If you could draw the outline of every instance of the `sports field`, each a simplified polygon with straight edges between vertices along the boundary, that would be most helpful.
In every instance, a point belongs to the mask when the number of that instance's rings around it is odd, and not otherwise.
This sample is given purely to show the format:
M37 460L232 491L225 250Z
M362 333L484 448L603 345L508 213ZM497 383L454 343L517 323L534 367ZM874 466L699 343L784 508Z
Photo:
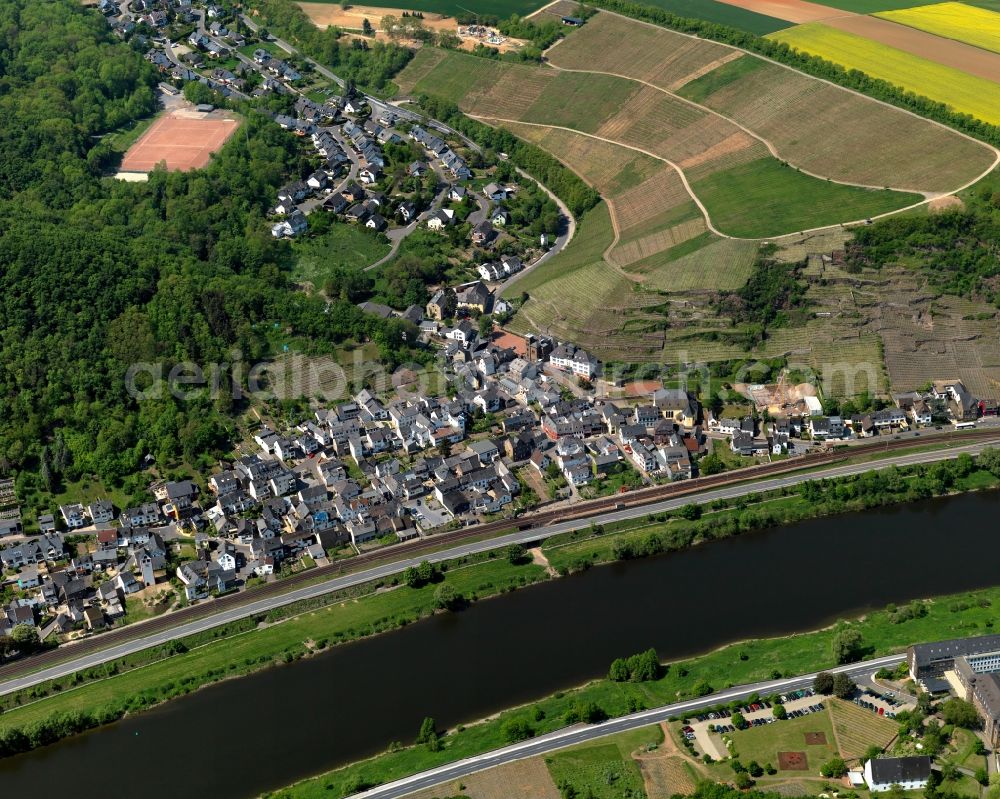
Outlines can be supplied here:
M121 172L149 172L163 161L169 171L188 171L206 166L212 153L217 152L238 127L239 123L234 117L217 112L205 114L183 110L178 110L166 114L157 119L141 137L127 150L120 167Z
M773 34L769 38L786 43L797 50L819 56L850 69L856 69L928 98L947 105L961 113L967 113L992 124L1000 124L1000 85L911 54L820 23L810 23Z
M1000 53L1000 13L956 2L945 2L931 5L894 11L883 12L875 15L894 22L924 31L977 46L987 50Z

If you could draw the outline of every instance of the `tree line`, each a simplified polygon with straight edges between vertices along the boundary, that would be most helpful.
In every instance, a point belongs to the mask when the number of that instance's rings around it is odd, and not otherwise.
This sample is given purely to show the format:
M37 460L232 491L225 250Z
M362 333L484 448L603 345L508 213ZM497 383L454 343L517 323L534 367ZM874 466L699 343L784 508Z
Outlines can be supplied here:
M485 149L504 154L516 165L532 175L561 199L575 216L580 216L600 201L600 194L563 165L558 160L535 145L527 143L502 128L493 128L465 116L455 104L440 98L423 95L419 99L419 106L430 116L444 122L465 135Z

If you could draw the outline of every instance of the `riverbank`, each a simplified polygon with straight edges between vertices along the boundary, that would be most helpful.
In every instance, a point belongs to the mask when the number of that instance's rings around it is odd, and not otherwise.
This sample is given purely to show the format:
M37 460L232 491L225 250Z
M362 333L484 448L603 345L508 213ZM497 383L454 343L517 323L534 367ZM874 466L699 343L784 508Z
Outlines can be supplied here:
M657 681L642 683L617 683L604 678L504 712L480 722L458 727L440 738L438 752L420 744L387 753L305 780L284 789L262 794L267 799L315 799L319 797L343 797L442 765L497 749L527 737L553 732L579 720L581 712L596 707L603 716L615 717L700 696L707 696L738 684L751 683L820 670L832 666L834 638L845 628L860 633L866 659L898 653L911 644L992 632L1000 595L999 587L928 599L865 614L862 618L841 622L818 631L774 639L750 640L729 645L703 656L666 664L665 675Z
M317 600L269 614L266 627L257 630L257 620L221 638L191 642L188 651L178 651L122 674L129 665L98 668L95 681L71 689L72 681L45 688L51 695L39 702L37 688L11 697L8 711L0 717L0 744L5 742L9 753L51 742L64 734L78 731L81 718L92 726L195 690L202 685L253 672L321 652L333 644L400 627L437 611L442 584L471 601L547 579L544 567L529 563L511 563L503 551L494 559L472 564L450 564L443 581L418 588L368 586L368 592L322 598L336 603L319 609ZM799 489L733 500L733 507L708 509L713 512L701 519L686 519L691 509L647 518L646 528L614 536L608 531L595 537L545 542L546 555L564 572L578 568L572 564L637 554L620 547L637 540L644 545L641 554L690 548L690 544L733 535L743 531L830 512L913 500L952 490L969 490L997 484L991 472L974 468L971 459L961 459L920 471L893 470L825 483L811 483ZM294 618L272 624L291 614Z

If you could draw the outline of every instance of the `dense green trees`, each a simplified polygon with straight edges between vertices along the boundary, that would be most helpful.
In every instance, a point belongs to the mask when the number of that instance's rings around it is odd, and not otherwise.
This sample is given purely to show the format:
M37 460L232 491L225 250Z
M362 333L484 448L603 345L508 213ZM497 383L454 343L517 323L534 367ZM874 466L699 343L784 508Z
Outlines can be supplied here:
M861 634L855 629L848 627L843 627L837 631L833 638L832 645L834 659L839 664L845 664L859 660L862 655L862 641ZM837 691L837 681L835 676L834 681L834 691Z
M609 671L609 679L618 682L630 681L635 682L643 682L659 679L663 672L656 650L651 648L644 652L624 658L619 658L612 662Z
M91 475L140 495L144 481L132 476L147 453L166 468L184 461L192 465L227 452L237 404L228 392L192 391L182 400L168 392L137 402L127 391L128 368L139 361L163 365L151 375L166 378L175 363L252 363L274 352L273 331L315 353L351 340L373 339L391 365L404 358L403 325L362 314L347 290L328 307L324 298L298 293L288 279L289 247L271 238L264 217L278 185L311 169L300 142L248 107L243 129L204 169L184 174L155 171L147 183L124 183L101 176L115 155L101 134L150 114L158 75L131 46L113 39L100 15L69 0L40 4L14 0L0 7L0 361L0 473L17 472L21 499ZM142 371L136 387L147 389L151 371Z
M720 315L731 317L733 325L742 325L744 329L743 342L748 350L765 339L768 328L783 326L792 320L792 312L802 306L807 287L798 277L799 266L780 263L770 258L774 248L764 248L758 256L750 279L737 291L721 293L716 302L716 308Z
M816 675L813 684L813 690L818 694L828 695L833 693L833 686L834 678L832 674L828 672L821 672Z
M297 47L305 54L345 79L372 91L383 91L389 84L390 79L406 65L412 54L409 50L394 44L370 43L364 40L341 38L341 32L335 27L319 29L298 5L290 0L252 0L247 5L272 34L278 35Z
M980 727L980 717L974 706L968 701L957 698L952 698L942 704L940 710L945 723L955 726L973 729Z
M968 195L964 208L920 216L891 217L855 231L854 240L848 250L848 267L856 269L867 267L879 268L886 265L903 262L921 269L930 284L943 292L971 297L984 297L995 304L999 298L995 281L1000 272L1000 265L994 252L995 242L1000 235L1000 194L990 180Z

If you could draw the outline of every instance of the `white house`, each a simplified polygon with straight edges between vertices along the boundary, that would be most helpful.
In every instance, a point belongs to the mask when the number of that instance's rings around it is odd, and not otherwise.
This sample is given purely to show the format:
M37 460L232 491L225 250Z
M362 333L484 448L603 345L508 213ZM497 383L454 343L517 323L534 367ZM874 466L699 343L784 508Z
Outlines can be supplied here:
M880 758L867 761L864 767L864 780L871 792L884 792L890 790L894 785L898 785L905 791L921 790L927 786L931 768L931 758L927 756L910 756L897 758Z

